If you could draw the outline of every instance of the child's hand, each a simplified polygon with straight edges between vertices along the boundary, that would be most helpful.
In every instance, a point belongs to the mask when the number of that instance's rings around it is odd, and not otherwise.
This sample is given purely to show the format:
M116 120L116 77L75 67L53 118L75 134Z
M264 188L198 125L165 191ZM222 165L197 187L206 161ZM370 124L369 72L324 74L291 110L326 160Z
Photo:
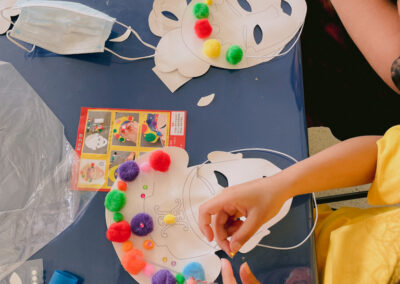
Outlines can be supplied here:
M290 198L286 189L289 188L282 179L272 177L256 180L224 189L222 193L210 200L200 206L199 213L199 228L210 242L215 238L218 244L226 253L232 257L251 236L266 222L277 214L286 200ZM213 215L215 215L214 222L214 230L210 227ZM237 219L242 216L246 217L245 222ZM230 242L227 238L232 236Z

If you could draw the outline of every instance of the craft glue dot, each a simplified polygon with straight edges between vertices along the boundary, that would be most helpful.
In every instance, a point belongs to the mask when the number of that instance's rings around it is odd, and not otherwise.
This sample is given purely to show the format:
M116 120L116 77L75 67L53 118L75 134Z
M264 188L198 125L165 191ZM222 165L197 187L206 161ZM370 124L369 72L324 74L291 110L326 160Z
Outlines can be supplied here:
M33 276L32 279L32 281L37 281L38 279L38 277L37 276Z
M31 274L32 272L32 275L37 275L37 271L36 270L32 270Z
M144 228L144 223L140 223L140 228Z
M215 39L209 39L205 41L203 45L203 52L207 57L212 58L216 58L220 56L221 49L221 45L219 41Z
M145 194L141 194L141 198L144 199L145 198Z
M143 189L146 190L148 189L148 186L147 185L143 185Z
M166 214L168 215L165 215L163 220L164 220L165 223L171 225L175 223L175 216L171 214Z
M154 248L154 242L151 240L145 240L143 243L143 247L148 250L150 250Z
M172 261L171 264L172 266L176 266L176 261Z
M164 263L167 262L168 258L167 260L167 257L163 257L162 260Z

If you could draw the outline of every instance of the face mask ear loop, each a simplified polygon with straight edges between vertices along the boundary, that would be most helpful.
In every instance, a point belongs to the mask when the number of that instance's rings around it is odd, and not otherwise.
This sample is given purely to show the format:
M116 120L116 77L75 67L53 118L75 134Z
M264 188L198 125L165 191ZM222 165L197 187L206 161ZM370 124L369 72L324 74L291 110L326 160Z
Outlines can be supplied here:
M293 48L297 43L301 36L304 25L304 23L299 30L299 31L295 40L291 46L290 45L289 49L284 52L279 54L275 56L246 56L246 58L266 58L264 59L279 57L288 54Z
M121 59L129 61L134 61L144 59L151 58L155 56L155 54L150 55L141 57L136 57L134 58L122 56L109 49L105 47L104 50L105 50L116 56Z
M147 43L144 41L142 39L139 35L133 28L122 23L117 21L114 21L118 24L122 26L131 31L140 42L144 45L154 50L156 50L156 47L148 43Z
M37 46L33 45L31 50L28 49L14 39L12 37L10 34L11 30L10 30L6 32L6 36L8 40L17 46L26 51L29 53L33 52L34 48Z

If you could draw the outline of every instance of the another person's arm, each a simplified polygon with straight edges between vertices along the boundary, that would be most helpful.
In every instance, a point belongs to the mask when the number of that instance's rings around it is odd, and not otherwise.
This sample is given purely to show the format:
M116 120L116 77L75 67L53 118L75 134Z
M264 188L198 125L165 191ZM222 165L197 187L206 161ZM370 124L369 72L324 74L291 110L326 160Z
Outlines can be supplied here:
M380 136L365 136L346 140L292 166L271 177L252 181L239 185L226 188L221 194L201 205L199 213L199 225L203 234L211 241L215 238L218 244L227 254L232 256L259 228L263 224L276 215L286 200L297 195L326 190L370 183L374 178L377 160L377 141ZM246 216L245 222L236 219L241 216ZM212 216L215 216L214 225L212 229ZM230 242L227 240L231 236Z
M393 63L400 55L400 16L395 4L389 0L330 0L338 14L347 31L364 56L372 67L385 82L389 86L398 93L400 92L393 82L391 74L391 67Z

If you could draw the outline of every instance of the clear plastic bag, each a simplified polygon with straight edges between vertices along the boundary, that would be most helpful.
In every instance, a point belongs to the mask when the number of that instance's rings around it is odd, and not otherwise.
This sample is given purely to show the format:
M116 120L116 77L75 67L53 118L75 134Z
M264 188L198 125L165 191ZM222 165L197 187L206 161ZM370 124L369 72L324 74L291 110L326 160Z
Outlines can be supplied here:
M87 192L71 190L71 175L74 163L79 162L74 150L65 138L63 125L24 79L11 64L0 61L0 281L74 222L84 210L96 192Z

